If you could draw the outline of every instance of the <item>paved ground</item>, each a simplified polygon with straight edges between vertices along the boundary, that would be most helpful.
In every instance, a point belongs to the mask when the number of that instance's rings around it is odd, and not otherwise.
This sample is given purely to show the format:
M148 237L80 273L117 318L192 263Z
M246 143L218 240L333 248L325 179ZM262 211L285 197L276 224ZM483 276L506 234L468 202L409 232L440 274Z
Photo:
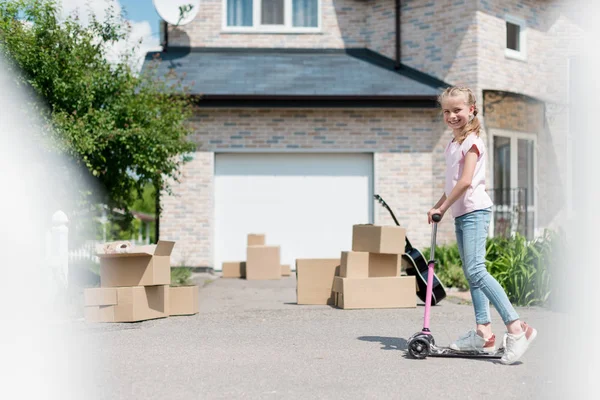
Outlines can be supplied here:
M423 307L419 305L416 309L370 310L341 310L326 306L302 306L295 304L295 277L289 277L279 281L254 281L219 279L207 283L200 291L200 314L188 317L177 317L132 324L87 324L79 322L73 326L75 351L87 360L76 368L90 378L86 382L98 399L189 399L193 398L302 399L432 398L455 399L488 398L563 398L559 380L561 364L551 346L560 333L551 326L566 322L566 316L539 308L520 309L521 316L540 330L539 338L522 363L506 367L494 361L432 358L417 361L406 357L406 339L421 327ZM438 343L447 343L472 325L471 305L455 298L446 300L433 309L432 329ZM501 326L497 324L496 333L502 334Z

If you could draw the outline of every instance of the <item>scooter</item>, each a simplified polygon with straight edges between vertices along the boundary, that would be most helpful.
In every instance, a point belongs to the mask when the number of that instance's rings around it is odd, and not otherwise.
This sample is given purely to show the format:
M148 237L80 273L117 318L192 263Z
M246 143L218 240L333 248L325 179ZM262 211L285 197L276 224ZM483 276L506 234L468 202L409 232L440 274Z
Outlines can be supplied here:
M428 272L427 276L428 280L425 304L424 322L423 329L409 338L408 343L408 351L411 357L418 359L424 359L428 356L447 357L462 357L485 358L501 358L504 353L504 347L498 348L495 352L489 353L481 351L473 350L466 351L454 350L448 347L441 347L436 345L434 338L429 328L432 295L432 291L435 261L434 257L435 251L437 228L437 224L441 219L441 214L435 214L431 216L433 221L432 228L430 259L428 262Z

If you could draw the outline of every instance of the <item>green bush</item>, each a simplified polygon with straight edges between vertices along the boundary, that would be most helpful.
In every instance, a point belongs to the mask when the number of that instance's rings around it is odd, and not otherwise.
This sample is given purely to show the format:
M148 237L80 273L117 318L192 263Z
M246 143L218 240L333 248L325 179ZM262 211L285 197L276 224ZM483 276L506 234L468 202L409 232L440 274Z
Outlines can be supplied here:
M512 303L520 306L541 305L546 303L551 292L551 279L549 267L557 249L558 242L556 233L546 230L543 235L530 242L519 233L510 238L498 238L488 239L487 246L487 264L488 270L498 281L504 289Z
M446 287L453 287L462 290L468 290L469 286L462 269L462 263L457 245L452 245L436 246L435 258L436 260L436 275ZM427 260L429 260L430 254L430 248L426 248L423 254Z
M191 278L192 273L191 268L183 267L172 267L171 270L171 286L181 286L192 285Z
M486 250L486 265L491 275L495 277L506 292L511 302L519 306L542 305L547 302L551 292L551 276L549 268L551 262L556 256L558 241L558 235L552 231L546 230L543 235L530 242L520 234L507 238L499 237L487 239ZM462 263L459 256L457 244L436 247L436 274L446 287L454 287L464 291L469 288L468 283L462 271ZM429 260L430 249L426 248L422 254Z

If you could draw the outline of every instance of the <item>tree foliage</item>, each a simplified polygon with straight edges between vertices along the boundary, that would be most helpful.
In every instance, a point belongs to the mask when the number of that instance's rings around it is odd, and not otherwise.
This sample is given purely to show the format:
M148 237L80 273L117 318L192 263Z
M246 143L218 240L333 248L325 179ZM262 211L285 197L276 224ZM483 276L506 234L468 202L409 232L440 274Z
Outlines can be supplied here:
M150 183L161 189L169 189L164 182L176 180L185 157L195 147L186 139L190 132L188 121L194 107L180 76L161 77L157 75L155 66L149 65L141 75L131 68L135 48L125 53L116 62L107 60L107 52L111 45L128 37L130 29L123 16L110 8L102 22L90 13L89 22L84 24L76 13L61 20L59 5L53 0L18 0L14 1L0 1L0 52L12 61L11 66L20 84L32 88L45 105L41 111L47 124L41 135L55 139L53 149L71 157L100 183L99 189L91 189L95 199L116 208L128 210L132 200Z

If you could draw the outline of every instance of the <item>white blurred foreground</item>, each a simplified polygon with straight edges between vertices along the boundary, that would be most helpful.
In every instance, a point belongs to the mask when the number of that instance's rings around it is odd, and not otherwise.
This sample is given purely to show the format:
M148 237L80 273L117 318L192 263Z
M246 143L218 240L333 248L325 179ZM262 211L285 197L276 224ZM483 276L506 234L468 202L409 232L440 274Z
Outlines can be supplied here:
M32 112L25 113L26 104L32 100L23 88L18 88L7 71L4 59L0 58L0 182L2 186L0 198L0 252L1 256L0 275L0 300L3 311L0 333L2 376L0 387L0 399L51 399L92 398L93 394L82 392L85 379L80 371L82 355L73 354L74 341L70 334L71 325L67 318L65 306L67 296L64 281L49 265L46 246L46 235L52 224L52 216L63 201L75 199L75 185L70 183L67 191L61 189L58 165L63 165L59 159L47 155L31 130L36 118Z

